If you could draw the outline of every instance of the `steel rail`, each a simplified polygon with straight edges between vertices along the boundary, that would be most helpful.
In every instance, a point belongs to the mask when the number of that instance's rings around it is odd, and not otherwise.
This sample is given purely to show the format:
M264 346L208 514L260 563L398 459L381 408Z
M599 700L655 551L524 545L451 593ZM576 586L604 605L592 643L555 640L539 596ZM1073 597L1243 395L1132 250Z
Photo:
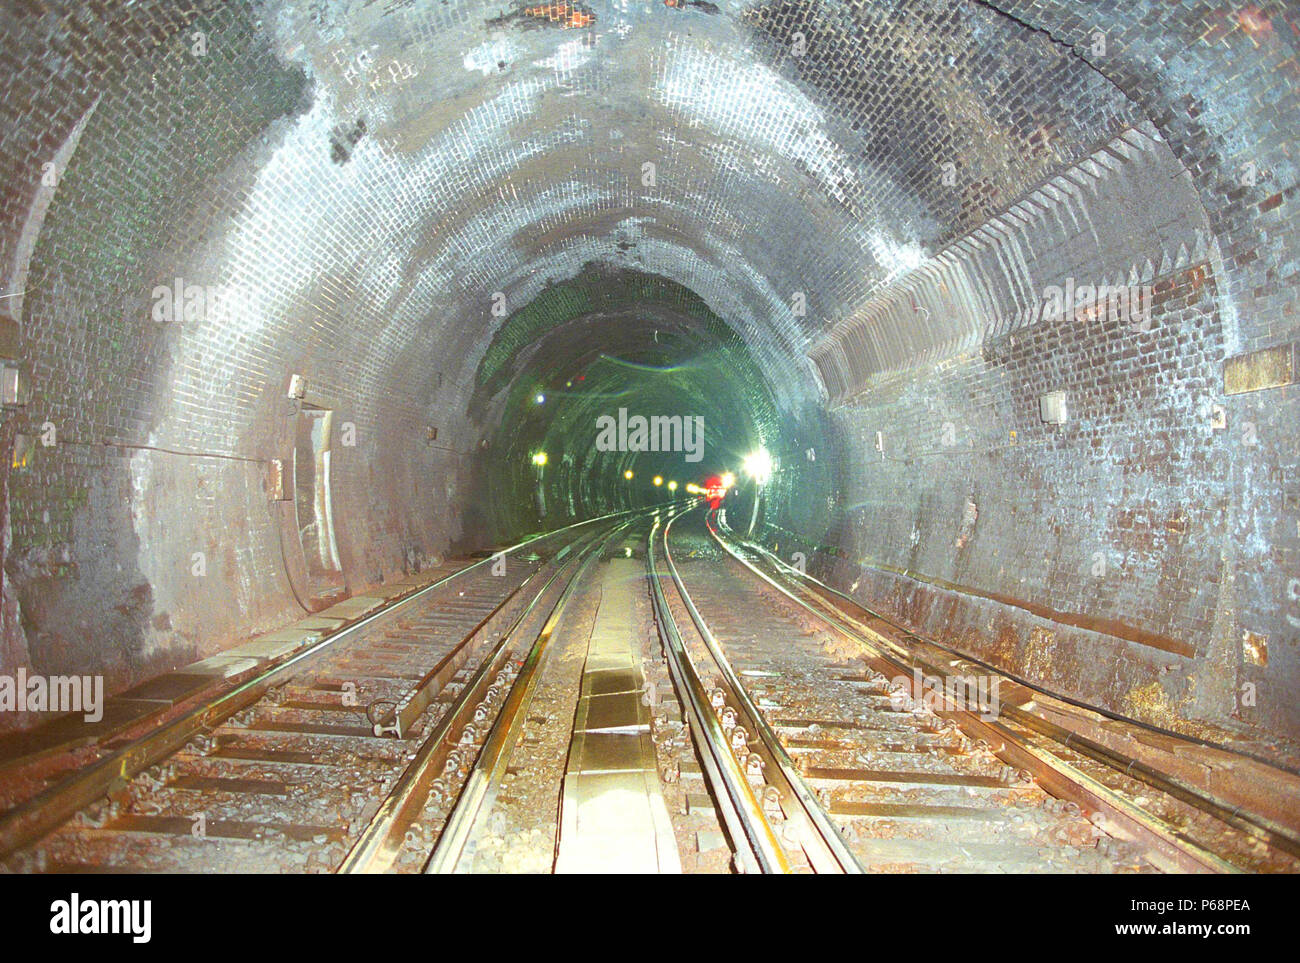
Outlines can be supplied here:
M568 566L557 562L556 569L505 629L452 704L422 742L417 752L336 871L341 874L382 873L390 870L399 856L407 831L423 809L430 787L454 746L449 741L451 735L471 722L476 707L483 702L494 678L506 664L511 653L509 642ZM482 629L481 623L466 641Z
M655 561L654 543L662 521L657 515L648 539L647 564L653 602L670 672L696 741L700 759L719 806L722 821L732 839L740 869L747 872L790 873L791 867L788 858L727 741L727 736L709 702L708 694L691 661L671 611ZM666 553L666 526L663 535Z
M1251 761L1293 776L1300 776L1300 768L1286 765L1267 757L1220 742L1173 730L1102 707L1092 705L1061 692L1056 691L964 652L936 639L923 638L924 642L989 671L1000 675L1033 692L1111 721L1138 728L1148 732ZM818 594L839 599L898 629L909 637L922 638L843 592L790 565L762 545L739 537L740 544L767 558L776 568L797 581L806 582ZM719 527L735 537L738 533L720 520Z
M1004 725L982 719L967 710L959 709L947 711L963 728L993 742L1002 741L1004 751L1015 755L1022 767L1044 776L1044 766L1054 771L1056 777L1047 779L1049 790L1082 799L1089 807L1104 809L1132 833L1183 869L1227 873L1242 872L1239 867L1200 846L1117 792L1096 781L1056 755L1034 748ZM944 679L947 671L920 657L813 594L815 606L776 581L731 547L710 523L709 531L726 552L770 586L856 644L865 648L893 670L909 676L914 666ZM1037 724L1057 729L1059 733L1041 733L1065 745L1069 749L1139 779L1246 832L1245 822L1227 808L1143 764L1012 706L1002 706L999 714L1038 731ZM1179 793L1196 798L1214 808L1200 805ZM1279 847L1291 853L1289 846L1277 843Z
M1201 790L1136 759L1018 707L1010 706L1001 710L1004 716L1074 751L1134 778L1189 805L1250 836L1300 859L1300 839L1284 827L1261 815L1247 812L1205 790ZM842 598L904 634L930 643L991 672L1000 673L995 667L963 655L942 644L916 636L895 622L867 609L816 579L791 567L761 546L741 541L744 545L758 552L783 573ZM832 614L846 619L866 633L871 630L821 596L819 591L811 591L810 596L822 607L829 608ZM903 649L910 657L924 668L941 675L945 671ZM1224 751L1213 743L1190 738L1190 743ZM1178 733L1156 729L1171 738L1182 738ZM1121 718L1120 721L1149 728L1136 721Z
M392 734L402 739L472 653L470 646L474 638L486 629L516 598L531 583L538 573L533 571L498 604L467 632L463 640L445 656L373 726L374 735ZM565 553L561 550L552 561L558 561Z
M582 527L631 513L619 512L580 522L532 537L464 567L390 603L327 636L303 650L283 656L242 683L214 695L192 709L74 773L0 815L0 860L38 841L88 805L122 787L139 772L179 750L194 736L221 723L259 700L270 689L287 680L326 651L472 571L492 563L494 559Z
M546 620L528 651L503 705L498 713L432 852L423 868L425 875L454 873L486 807L490 808L519 736L526 711L531 702L548 644L571 598L589 567L608 543L628 526L624 523L616 527L603 538L598 538L567 562L548 583L548 589L562 572L572 569L574 573L550 610Z
M735 672L716 638L698 610L685 586L671 554L669 539L673 522L685 512L672 517L664 527L664 554L667 568L683 604L723 678L726 689L737 703L760 742L769 780L779 793L788 818L795 817L795 823L804 823L804 850L816 872L862 873L864 870L813 793L807 786L781 742Z

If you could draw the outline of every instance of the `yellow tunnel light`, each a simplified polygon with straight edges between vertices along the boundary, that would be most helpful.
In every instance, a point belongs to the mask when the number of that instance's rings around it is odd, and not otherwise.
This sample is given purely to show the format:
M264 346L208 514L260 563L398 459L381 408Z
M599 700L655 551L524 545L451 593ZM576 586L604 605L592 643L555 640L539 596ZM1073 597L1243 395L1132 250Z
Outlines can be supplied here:
M721 480L722 487L725 489L729 489L735 485L736 478L733 472L727 472L722 475Z
M654 486L658 487L663 485L663 480L662 476L655 475L652 481Z
M546 452L540 451L533 454L532 459L533 464L539 467L543 467L547 464L548 458Z
M674 492L677 490L678 484L675 480L670 480L667 484L669 491Z
M634 476L634 472L630 469L624 471L623 476L626 480L632 480Z

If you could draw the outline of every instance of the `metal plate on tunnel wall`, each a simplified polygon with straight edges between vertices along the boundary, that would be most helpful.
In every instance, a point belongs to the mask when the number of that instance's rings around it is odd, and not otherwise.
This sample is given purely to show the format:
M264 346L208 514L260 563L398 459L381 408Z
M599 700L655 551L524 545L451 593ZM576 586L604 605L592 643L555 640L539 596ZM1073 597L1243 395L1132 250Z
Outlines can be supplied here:
M1297 370L1297 350L1300 346L1294 343L1260 350L1228 359L1224 362L1224 393L1230 395L1238 394L1294 384Z

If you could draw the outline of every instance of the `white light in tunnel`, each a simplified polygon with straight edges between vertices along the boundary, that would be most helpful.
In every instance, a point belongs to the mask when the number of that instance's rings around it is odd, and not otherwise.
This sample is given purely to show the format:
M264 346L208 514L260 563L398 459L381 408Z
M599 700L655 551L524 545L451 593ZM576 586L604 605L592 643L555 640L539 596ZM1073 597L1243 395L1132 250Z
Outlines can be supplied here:
M546 399L544 394L539 393L536 395L535 402L539 405L544 404Z
M744 457L743 470L760 485L765 484L770 478L773 466L770 454L764 447Z
M675 480L671 480L666 484L670 492L674 492L677 490L678 484Z
M736 478L733 472L725 472L721 478L721 484L724 489L729 489L735 485Z

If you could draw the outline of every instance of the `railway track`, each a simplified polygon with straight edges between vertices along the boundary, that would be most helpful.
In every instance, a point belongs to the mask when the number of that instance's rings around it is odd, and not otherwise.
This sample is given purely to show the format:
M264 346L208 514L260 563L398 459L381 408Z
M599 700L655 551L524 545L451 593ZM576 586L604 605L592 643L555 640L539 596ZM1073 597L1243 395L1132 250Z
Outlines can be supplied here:
M794 570L757 546L738 543L707 520L674 536L681 514L653 531L647 565L666 647L674 663L674 678L691 717L740 870L776 872L1162 872L1296 871L1296 841L1288 828L1100 743L1083 725L1068 729L1060 712L1053 718L1044 695L912 635Z
M257 872L452 873L516 870L570 872L1051 872L1108 873L1296 871L1300 848L1283 818L1298 781L1281 773L1270 791L1273 809L1242 806L1231 774L1259 764L1248 760L1200 780L1138 748L1119 720L1099 719L900 628L714 524L711 515L679 507L574 525L463 567L222 688L143 733L106 740L91 763L52 779L0 815L0 853L6 869L22 872ZM1150 732L1136 734L1187 768L1222 748L1163 743ZM981 678L983 688L948 683Z
M473 564L214 695L187 713L126 744L106 748L98 762L57 780L0 816L0 851L7 869L26 872L168 872L419 871L439 843L446 804L475 793L475 758L493 747L499 719L514 712L547 630L587 564L627 521L610 519L563 529Z

